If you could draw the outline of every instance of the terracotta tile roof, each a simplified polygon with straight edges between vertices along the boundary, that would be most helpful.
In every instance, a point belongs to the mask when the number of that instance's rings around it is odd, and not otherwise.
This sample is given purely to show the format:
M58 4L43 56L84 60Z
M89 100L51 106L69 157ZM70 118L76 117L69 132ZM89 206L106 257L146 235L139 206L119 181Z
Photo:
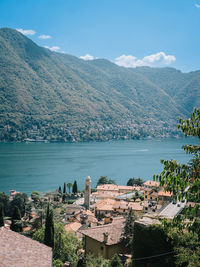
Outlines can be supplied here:
M112 211L113 209L113 205L114 205L116 201L113 199L108 198L100 201L99 201L95 204L95 208L98 210Z
M191 201L187 202L186 206L189 207L195 208L194 207L196 206L194 205L199 205L199 203L193 202L189 202Z
M83 215L87 215L87 221L90 223L97 223L98 221L96 218L94 213L93 213L89 210L82 210L78 212L77 211L74 215L78 221L81 221L81 216Z
M96 217L92 216L88 216L88 222L91 223L98 223L98 221Z
M154 187L159 187L159 185L160 183L155 181L149 180L148 180L142 184L145 186Z
M142 199L138 198L134 201L137 202L141 202L141 200Z
M113 211L113 205L101 205L103 206L98 206L96 209L99 211Z
M172 195L173 194L168 191L162 191L162 190L158 192L158 195L161 196L171 197Z
M78 205L74 204L71 204L67 206L65 211L67 215L68 214L73 214L82 209L82 207Z
M97 226L95 227L82 230L79 231L84 235L89 237L100 242L104 242L104 234L108 234L108 239L106 243L106 245L111 245L119 243L121 238L122 232L123 232L125 219L123 218L121 218L117 220L112 220L114 221L110 224Z
M100 199L110 198L114 198L122 194L123 193L118 193L118 191L114 192L106 191L100 191L92 193L92 197L93 196Z
M136 203L130 202L129 204L129 208L132 208L133 211L142 211L143 210L143 206L140 205L140 203Z
M65 227L65 231L68 232L72 231L75 232L82 226L82 224L77 222L73 222L68 224L67 224L63 227Z
M28 227L24 227L23 230L25 232L27 232L31 230L31 227L27 226Z
M102 200L96 203L96 209L100 211L112 211L116 209L119 209L126 210L126 211L131 208L136 211L143 210L143 207L139 204L141 203L129 202L122 200L118 201L111 199L104 199L106 200Z
M119 190L130 190L131 191L136 190L140 190L140 187L138 186L119 186L121 185L118 186Z
M109 190L109 191L113 190L114 192L114 190L118 191L118 185L110 184L105 184L97 186L97 191L100 190Z
M105 184L97 186L97 191L115 191L119 192L121 190L125 190L129 191L140 190L140 187L138 186L128 186L120 185L108 184Z
M158 193L157 192L153 192L149 195L152 196L158 197Z
M129 203L125 201L116 201L113 206L114 209L128 209L129 207Z
M19 267L52 267L52 249L45 245L31 239L20 234L7 229L1 226L0 231L0 266L5 267L12 267L10 266Z
M144 192L151 192L152 190L152 188L147 188L149 187L145 188L144 187Z

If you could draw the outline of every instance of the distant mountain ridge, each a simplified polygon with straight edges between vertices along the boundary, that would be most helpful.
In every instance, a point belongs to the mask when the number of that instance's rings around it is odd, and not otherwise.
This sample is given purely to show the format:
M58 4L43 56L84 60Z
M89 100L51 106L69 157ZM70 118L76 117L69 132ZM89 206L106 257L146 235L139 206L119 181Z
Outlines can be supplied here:
M3 27L0 31L0 141L44 140L59 141L79 141L139 138L153 136L165 136L176 133L175 128L178 116L187 116L192 111L194 106L200 106L200 71L184 73L172 68L156 68L142 67L133 69L120 67L107 60L101 59L86 61L70 55L52 52L46 48L40 47L31 40L15 30Z

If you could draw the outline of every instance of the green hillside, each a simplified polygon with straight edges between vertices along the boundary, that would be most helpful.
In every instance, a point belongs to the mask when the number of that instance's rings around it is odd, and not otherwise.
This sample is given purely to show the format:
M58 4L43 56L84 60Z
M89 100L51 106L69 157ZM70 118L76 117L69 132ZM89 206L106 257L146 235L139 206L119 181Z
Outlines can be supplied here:
M101 59L90 61L86 61L70 55L52 52L48 49L37 46L34 42L15 30L3 28L0 31L0 141L23 141L27 139L58 141L75 141L104 140L125 138L141 138L149 136L165 136L176 134L175 127L178 116L184 116L191 112L194 106L199 106L200 102L199 88L200 82L200 71L185 74L177 70L170 68L156 69L143 67L134 69L120 67L106 60Z

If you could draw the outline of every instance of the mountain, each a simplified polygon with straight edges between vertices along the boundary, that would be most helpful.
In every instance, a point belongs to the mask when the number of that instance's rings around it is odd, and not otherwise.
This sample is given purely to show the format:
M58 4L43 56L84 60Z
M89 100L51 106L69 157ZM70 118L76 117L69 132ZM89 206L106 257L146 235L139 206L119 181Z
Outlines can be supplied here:
M1 27L0 32L0 141L22 141L28 138L39 140L46 139L52 141L76 141L103 140L125 138L138 138L150 136L165 136L171 134L176 134L175 127L178 116L188 116L194 106L200 106L200 71L184 73L172 68L156 68L142 67L133 69L121 67L107 60L101 59L86 61L73 56L54 52L39 46L16 30Z

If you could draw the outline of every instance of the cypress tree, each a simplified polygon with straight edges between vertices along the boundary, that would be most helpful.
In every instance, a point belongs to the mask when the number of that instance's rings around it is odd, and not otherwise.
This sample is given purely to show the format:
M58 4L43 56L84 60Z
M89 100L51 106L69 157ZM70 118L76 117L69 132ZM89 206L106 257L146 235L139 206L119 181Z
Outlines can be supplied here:
M134 222L136 218L134 214L132 209L131 208L126 218L123 234L122 241L125 247L129 249L130 251L130 248L131 242L133 238L134 226Z
M0 227L4 226L4 216L3 205L4 204L0 203Z
M77 184L77 181L75 179L73 186L72 191L75 195L78 191Z
M22 232L23 229L22 228L21 216L19 208L16 206L14 206L13 214L12 217L11 221L12 221L10 228L12 230L16 232Z
M61 186L59 186L58 192L61 194L62 193Z
M66 184L64 182L63 193L64 195L66 192Z
M45 244L50 247L54 248L54 226L53 215L53 211L49 209L49 205L48 203L46 217L45 227L44 244Z

